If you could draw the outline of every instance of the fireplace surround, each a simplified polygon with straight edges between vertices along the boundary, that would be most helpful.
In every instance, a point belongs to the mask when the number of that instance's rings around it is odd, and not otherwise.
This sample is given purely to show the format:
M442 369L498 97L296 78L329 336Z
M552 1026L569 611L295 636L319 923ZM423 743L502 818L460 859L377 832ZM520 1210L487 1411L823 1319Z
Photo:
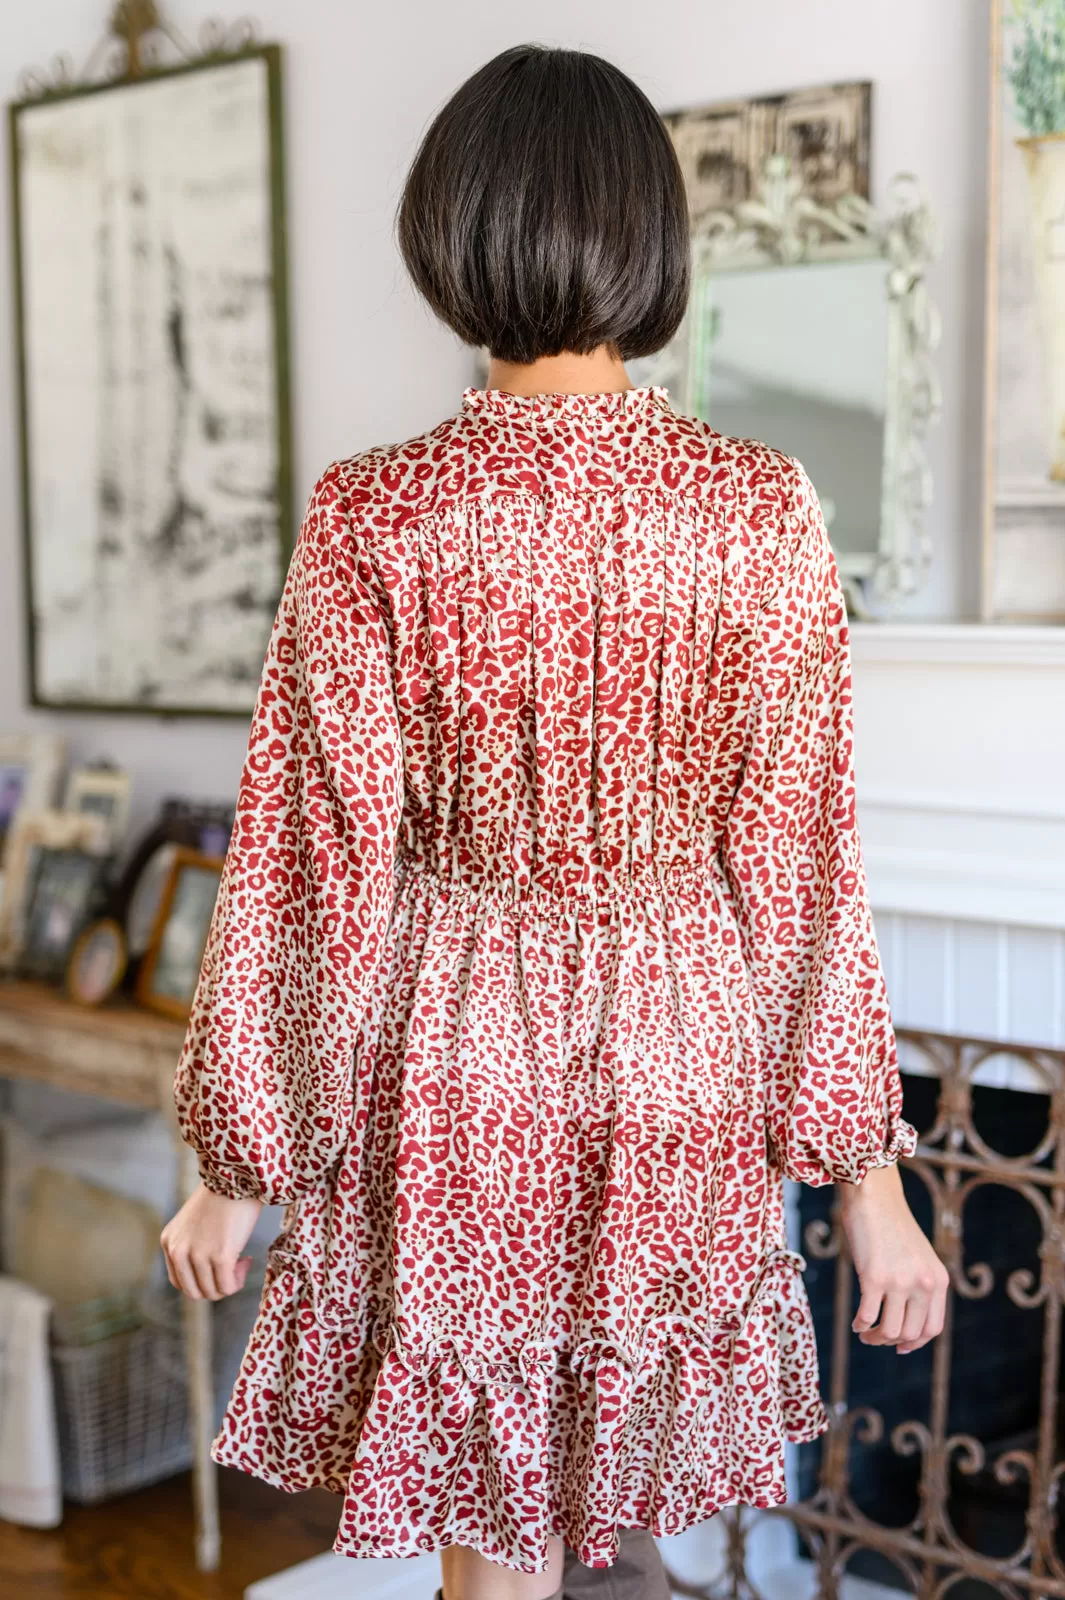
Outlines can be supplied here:
M795 1577L755 1576L749 1556L760 1523L784 1517L797 1531L810 1564L806 1591L825 1600L847 1595L856 1578L917 1595L921 1600L1065 1597L1065 1544L1058 1530L1058 1499L1065 1463L1059 1401L1063 1299L1065 1295L1065 1051L899 1028L900 1045L907 1060L925 1058L925 1074L906 1074L906 1113L922 1134L915 1156L903 1165L910 1200L951 1274L944 1335L911 1357L860 1344L849 1328L857 1304L856 1283L831 1190L804 1190L799 1209L831 1427L825 1437L799 1450L798 1497L777 1512L722 1512L722 1570L708 1583L693 1583L671 1569L674 1592L704 1599L768 1600L798 1592ZM981 1081L1006 1053L1043 1092L1014 1090Z

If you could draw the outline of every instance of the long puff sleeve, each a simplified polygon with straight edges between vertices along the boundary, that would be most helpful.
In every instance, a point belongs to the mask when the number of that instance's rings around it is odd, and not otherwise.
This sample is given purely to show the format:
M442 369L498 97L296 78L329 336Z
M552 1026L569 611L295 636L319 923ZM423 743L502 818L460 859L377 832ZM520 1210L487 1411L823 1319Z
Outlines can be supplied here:
M815 1185L835 1181L860 1182L868 1170L913 1153L917 1134L901 1117L902 1093L886 986L873 927L856 814L849 635L840 578L815 491L802 467L793 462L794 480L783 532L784 577L774 583L759 613L745 767L726 822L721 854L735 905L763 1046L768 1134L772 1158L787 1176Z
M183 1138L198 1152L203 1181L216 1192L284 1204L315 1183L339 1157L352 1119L354 1042L391 908L395 841L402 804L402 762L387 630L370 566L346 510L338 468L325 472L312 493L293 553L266 655L238 796L236 816L176 1078L175 1100Z

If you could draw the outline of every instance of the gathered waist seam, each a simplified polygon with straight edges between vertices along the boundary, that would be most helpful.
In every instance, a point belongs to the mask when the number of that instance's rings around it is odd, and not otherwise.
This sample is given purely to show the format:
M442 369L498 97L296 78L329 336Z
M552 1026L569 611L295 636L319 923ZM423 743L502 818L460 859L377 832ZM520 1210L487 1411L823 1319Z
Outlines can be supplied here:
M468 878L454 872L445 873L409 851L400 851L396 855L395 874L397 890L412 879L420 880L441 894L451 897L459 896L476 901L497 901L521 907L539 903L552 905L610 903L619 901L638 902L697 891L722 883L723 870L717 857L697 862L681 862L658 872L603 877L591 885L539 880L524 883L514 880Z

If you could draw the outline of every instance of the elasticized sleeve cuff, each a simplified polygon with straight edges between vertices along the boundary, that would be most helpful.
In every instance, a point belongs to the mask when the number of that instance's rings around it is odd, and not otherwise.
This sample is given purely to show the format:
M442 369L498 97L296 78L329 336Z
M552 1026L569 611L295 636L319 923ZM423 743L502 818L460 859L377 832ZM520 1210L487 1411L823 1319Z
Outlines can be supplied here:
M199 1159L199 1174L204 1186L216 1194L233 1199L249 1198L268 1203L261 1185L244 1168L219 1166L201 1155Z
M916 1129L901 1117L896 1117L888 1124L883 1144L876 1148L843 1152L794 1151L779 1162L785 1176L815 1187L835 1183L859 1184L870 1170L894 1164L915 1154L918 1138Z

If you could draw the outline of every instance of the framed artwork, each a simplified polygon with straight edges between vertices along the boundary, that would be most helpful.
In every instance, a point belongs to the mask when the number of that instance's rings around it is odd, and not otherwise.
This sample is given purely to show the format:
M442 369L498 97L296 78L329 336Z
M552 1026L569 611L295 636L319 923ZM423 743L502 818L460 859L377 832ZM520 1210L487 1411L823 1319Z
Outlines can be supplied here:
M81 1005L92 1006L102 1004L117 988L125 972L127 961L127 951L124 933L119 924L111 918L100 918L84 927L72 946L65 974L65 983L68 995Z
M109 848L113 853L120 847L128 824L130 804L130 785L128 773L115 767L100 765L77 768L72 771L68 780L65 798L65 809L76 813L98 815L106 820L109 836Z
M60 87L11 105L26 612L32 702L42 706L115 711L247 715L251 710L292 541L280 52L274 45L250 47L112 81Z
M179 847L173 852L168 879L159 908L150 944L137 976L137 1000L147 1007L178 1018L188 1017L197 982L225 859Z
M103 862L100 856L82 850L41 847L35 854L26 905L25 924L18 969L26 976L44 979L63 978L77 937L92 915L100 888Z
M45 735L14 735L0 735L0 864L4 859L6 843L20 809L41 810L52 806L57 796L60 776L65 757L65 740Z
M991 11L991 65L983 515L982 611L985 621L1065 622L1065 0L993 0Z
M673 140L685 179L693 230L696 234L709 211L732 210L742 200L757 198L767 157L776 154L787 155L793 172L802 178L804 192L820 204L831 204L850 192L868 199L871 104L871 83L852 82L745 100L724 102L670 112L663 117Z
M28 911L36 880L37 859L41 852L91 854L101 866L108 849L108 831L105 819L97 815L81 815L57 809L37 811L23 810L18 814L8 845L0 906L0 966L9 968L17 963L25 942Z
M163 801L158 818L137 842L126 862L115 895L115 915L124 927L130 961L139 962L145 955L151 942L161 902L167 888L178 846L193 850L203 855L221 857L226 854L234 818L234 806L225 804L192 802L178 797L169 797Z

